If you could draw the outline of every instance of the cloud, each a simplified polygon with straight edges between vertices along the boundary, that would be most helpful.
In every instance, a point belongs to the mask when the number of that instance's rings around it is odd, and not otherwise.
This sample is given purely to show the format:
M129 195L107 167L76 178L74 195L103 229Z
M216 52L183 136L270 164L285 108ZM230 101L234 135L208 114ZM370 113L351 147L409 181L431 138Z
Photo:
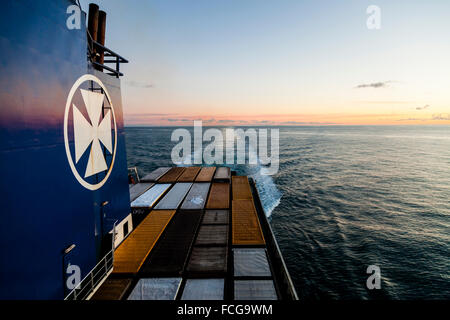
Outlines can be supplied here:
M135 81L131 80L132 81L126 81L125 83L129 86L137 88L142 88L147 89L155 87L153 86L155 85L151 84L140 82Z
M439 114L433 114L432 116L432 120L450 120L450 114L446 113L441 113Z
M393 81L385 81L383 82L378 82L366 84L361 84L356 86L355 88L383 88L387 87L388 83L390 83Z
M167 121L172 122L193 122L193 120L192 119L178 118L168 118Z
M431 105L426 105L422 107L416 107L416 110L424 110L429 108L430 106Z

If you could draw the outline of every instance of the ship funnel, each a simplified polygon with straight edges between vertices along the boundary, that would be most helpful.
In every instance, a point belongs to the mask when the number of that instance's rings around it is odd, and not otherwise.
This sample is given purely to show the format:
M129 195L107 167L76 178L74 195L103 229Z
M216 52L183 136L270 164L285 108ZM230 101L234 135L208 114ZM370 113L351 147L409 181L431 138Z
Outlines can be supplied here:
M117 77L124 76L120 71L120 64L129 62L125 59L105 46L106 22L106 12L102 10L99 10L99 6L94 3L90 3L89 6L87 33L88 51L89 59L93 67L97 70ZM114 63L114 67L110 66ZM105 59L105 54L107 58Z
M105 46L106 17L106 12L99 9L98 5L90 2L89 6L88 27L88 31L91 37L93 42L96 42L102 46L91 45L91 48L94 59L93 60L99 64L103 65L104 61L104 51L101 47ZM95 68L100 71L103 71L103 68L95 64Z
M98 19L98 23L97 42L102 46L106 45L105 44L105 40L106 22L106 12L101 10L99 12ZM97 57L96 55L96 60L99 64L103 65L104 63L104 52L103 50L99 50ZM100 67L99 70L103 72L103 68Z
M99 12L99 6L93 3L89 3L88 27L88 31L93 41L97 41L98 28Z

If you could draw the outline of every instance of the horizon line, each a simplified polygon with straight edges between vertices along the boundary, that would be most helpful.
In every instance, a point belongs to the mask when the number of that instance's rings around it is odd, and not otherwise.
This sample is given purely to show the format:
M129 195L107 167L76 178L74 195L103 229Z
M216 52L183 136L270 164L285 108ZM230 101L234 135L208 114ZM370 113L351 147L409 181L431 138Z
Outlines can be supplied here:
M407 126L450 126L450 124L436 123L424 123L420 124L416 123L403 123L401 124L302 124L290 125L282 124L278 125L272 124L253 124L255 125L247 124L241 124L217 125L212 125L206 124L201 127L319 127L342 126L352 126L356 127L361 126ZM124 124L124 127L193 127L193 125L164 125L142 124Z

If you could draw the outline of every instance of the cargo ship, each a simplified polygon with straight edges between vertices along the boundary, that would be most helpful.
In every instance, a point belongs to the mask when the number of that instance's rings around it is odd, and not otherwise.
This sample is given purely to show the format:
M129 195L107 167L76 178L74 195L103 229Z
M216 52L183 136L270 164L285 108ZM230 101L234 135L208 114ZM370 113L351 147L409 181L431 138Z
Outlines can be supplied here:
M136 169L132 175L127 165L121 91L121 65L129 61L105 46L106 14L95 4L90 5L88 14L82 11L78 1L65 0L35 1L23 0L4 2L0 22L1 78L0 155L2 220L0 238L2 251L0 267L0 299L135 300L298 300L297 295L261 203L254 181L246 176L237 176L229 167L161 167L140 178Z
M94 300L155 300L159 299L176 300L276 300L281 299L296 300L297 296L281 254L260 202L258 192L253 181L246 176L237 176L227 167L163 167L155 170L130 186L131 213L134 230L114 251L114 267L112 272L96 292L88 297Z

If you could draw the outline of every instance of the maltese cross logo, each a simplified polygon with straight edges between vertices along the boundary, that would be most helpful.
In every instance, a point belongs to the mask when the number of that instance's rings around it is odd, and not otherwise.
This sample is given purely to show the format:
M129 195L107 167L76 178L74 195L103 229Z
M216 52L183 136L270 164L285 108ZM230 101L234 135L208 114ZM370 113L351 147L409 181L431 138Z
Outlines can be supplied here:
M88 189L95 190L101 187L107 180L111 172L114 162L116 150L117 132L114 110L109 94L102 82L97 77L87 74L78 79L73 86L69 94L67 101L64 122L64 135L66 151L70 167L78 182ZM72 102L73 96L79 89L82 99L87 112L88 120L82 113L76 104ZM69 134L68 121L70 110L72 110L73 120L73 140L75 157L73 157L71 151L69 143ZM107 172L103 180L95 184L88 183L85 179L103 172ZM79 87L85 82L90 82L91 86L95 85L102 89L103 93L87 90ZM84 170L78 169L76 165L87 151L89 154L87 164ZM112 160L109 167L105 158L105 151L103 147L112 155ZM114 125L114 146L113 143L113 136L111 122L113 121ZM107 101L110 105L110 109L105 109L104 105Z
M107 166L100 143L100 140L110 153L112 153L111 117L109 109L99 124L103 106L104 94L94 92L82 89L80 89L92 126L84 117L74 103L73 106L73 118L74 126L75 148L75 158L77 163L88 147L91 145L88 163L84 176L85 178L100 172L107 170Z

